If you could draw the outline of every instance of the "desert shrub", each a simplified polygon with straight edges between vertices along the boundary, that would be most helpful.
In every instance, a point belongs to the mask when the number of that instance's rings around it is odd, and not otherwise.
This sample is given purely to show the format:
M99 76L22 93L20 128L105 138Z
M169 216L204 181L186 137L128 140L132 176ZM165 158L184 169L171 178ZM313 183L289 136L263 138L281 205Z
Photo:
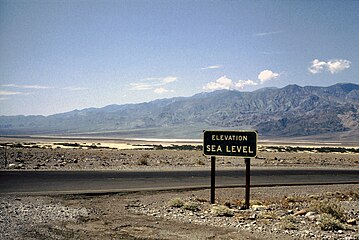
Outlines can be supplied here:
M263 204L260 200L254 199L252 200L250 200L250 204L251 206L254 205L263 205ZM243 200L243 205L245 202L245 200Z
M184 201L179 198L173 198L175 199L171 199L169 202L169 206L172 207L180 208L181 207L184 205Z
M321 217L321 222L320 226L322 230L328 231L332 231L344 229L344 227L340 222L340 221L331 215L326 213L324 213Z
M234 216L234 211L228 207L226 206L220 205L222 206L213 206L211 210L211 213L216 216L223 217L221 216L230 217Z
M259 218L262 219L277 219L278 217L279 216L275 213L277 212L271 211L267 212L260 212L259 214Z
M358 192L354 191L351 190L348 194L349 196L350 197L354 200L359 200L359 190Z
M25 146L23 144L19 143L15 143L14 146L16 148L22 148Z
M195 203L190 202L186 202L186 204L185 202L182 208L186 210L188 210L194 212L198 211L200 210L197 204Z
M296 217L291 216L287 216L283 219L282 224L282 228L285 230L297 230L298 228L297 223L298 223L296 219L294 218Z
M208 202L208 200L204 198L196 198L196 201L203 203Z
M314 203L312 205L310 209L313 211L320 213L328 214L335 218L339 220L345 220L345 216L344 212L339 203L332 200L325 200L323 201L317 201Z
M147 159L142 158L140 159L138 164L141 165L146 165L147 167L148 163Z
M143 154L140 158L138 164L141 165L146 165L147 167L148 163L148 158L151 156L148 154Z
M200 159L197 161L198 166L199 165L205 165L204 161Z
M294 223L290 222L284 222L281 224L283 224L282 226L284 230L298 230L298 225L297 227Z

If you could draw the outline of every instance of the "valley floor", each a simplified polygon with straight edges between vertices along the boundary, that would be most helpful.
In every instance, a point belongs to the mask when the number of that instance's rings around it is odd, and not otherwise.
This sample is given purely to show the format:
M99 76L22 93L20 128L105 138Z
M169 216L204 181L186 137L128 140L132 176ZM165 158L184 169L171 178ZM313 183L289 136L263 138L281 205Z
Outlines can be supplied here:
M279 187L258 187L251 190L251 209L243 210L244 188L217 189L215 206L209 203L210 190L146 192L125 194L44 196L0 195L0 239L348 239L359 239L359 184L346 185ZM137 149L101 148L102 143L88 148L75 145L68 146L58 145L54 147L42 146L38 143L12 142L1 139L1 169L16 170L104 170L185 169L189 168L210 169L210 160L199 150L178 150L184 148L179 146L169 149L147 148L144 143ZM250 161L253 166L287 167L334 168L359 168L359 155L357 148L327 147L308 147L270 146L260 146L258 157ZM244 160L239 158L217 158L217 168L244 168Z

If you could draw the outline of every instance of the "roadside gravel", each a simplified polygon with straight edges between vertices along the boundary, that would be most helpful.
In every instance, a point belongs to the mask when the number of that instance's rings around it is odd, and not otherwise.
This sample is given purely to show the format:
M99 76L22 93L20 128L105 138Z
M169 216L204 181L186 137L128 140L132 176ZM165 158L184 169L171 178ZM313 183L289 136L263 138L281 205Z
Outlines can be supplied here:
M6 157L2 148L0 156L0 169L5 169L5 157L7 164L6 169L26 170L112 170L175 169L198 168L210 168L210 158L203 155L201 151L197 150L129 150L107 149L78 149L58 148L52 149L12 147L7 149ZM268 151L265 149L260 150L257 158L251 160L251 165L264 167L268 166L301 167L322 167L359 168L359 153L327 153L305 152L290 152ZM243 158L225 157L217 157L217 167L222 168L244 167L244 163Z
M341 239L350 240L359 239L359 189L358 185L333 185L327 186L252 188L251 203L251 208L247 210L242 209L244 194L244 189L217 189L216 206L209 203L210 190L190 191L145 192L128 194L119 194L95 196L83 195L52 196L0 196L0 239L7 239L268 239ZM322 230L324 212L317 206L324 205L328 202L334 204L339 208L342 219L334 222L339 222L341 227L337 229ZM181 207L173 206L173 199L182 201L185 205ZM218 208L226 209L227 214L219 214Z
M251 208L247 210L243 209L244 189L216 189L216 205L209 204L210 190L190 191L147 192L127 194L99 195L32 196L16 195L0 195L0 239L267 239L336 239L359 240L359 185L349 185L255 188L251 189ZM0 154L0 169L13 170L129 170L210 169L210 160L197 150L143 150L44 148L17 147L13 145ZM283 151L283 148L261 148L257 158L251 161L251 166L262 167L275 167L346 168L355 169L359 168L359 153L348 152L342 153L307 151ZM217 157L217 168L244 168L243 159ZM175 207L173 200L183 204Z
M132 211L157 217L178 221L210 226L224 226L247 232L255 236L270 236L270 239L282 239L286 238L293 239L359 239L359 230L358 226L359 214L359 187L356 185L317 186L260 188L254 188L251 198L251 208L247 210L243 209L244 189L220 189L217 194L217 201L214 206L209 203L208 191L201 191L181 193L163 194L145 196L128 206ZM333 206L338 207L342 218L339 222L340 228L326 231L322 229L325 215L318 206ZM183 207L173 206L173 200L182 201Z

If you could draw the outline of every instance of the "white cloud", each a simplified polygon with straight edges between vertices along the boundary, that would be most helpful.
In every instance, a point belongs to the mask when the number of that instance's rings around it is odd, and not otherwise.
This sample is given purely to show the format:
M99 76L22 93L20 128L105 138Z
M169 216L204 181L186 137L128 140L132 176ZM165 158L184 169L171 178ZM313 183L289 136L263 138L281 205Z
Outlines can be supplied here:
M171 76L170 76L163 78L162 81L163 84L166 84L177 81L177 77Z
M340 59L338 60L331 60L327 63L329 71L333 74L336 73L340 72L346 69L350 68L351 62L347 60Z
M258 76L258 80L249 80L251 79L243 80L239 80L235 83L229 78L227 76L223 76L212 82L207 83L203 88L203 90L210 91L226 89L227 90L239 90L243 89L248 86L257 86L257 85L265 83L267 81L275 79L279 77L281 75L278 73L276 73L270 70L264 70L260 72Z
M9 98L0 97L0 101L4 101L8 99Z
M313 74L315 74L320 72L326 67L327 63L323 61L318 61L320 60L316 59L311 62L311 66L307 69Z
M338 73L346 69L350 68L351 62L348 60L341 59L337 59L331 60L327 62L318 60L319 59L315 59L311 62L311 66L307 69L313 74L315 74L325 71L331 72L329 73L333 74Z
M129 89L134 90L146 90L159 89L163 88L164 90L163 86L174 82L177 81L178 78L174 76L166 76L168 77L152 78L145 78L138 82L130 84L131 88Z
M217 90L226 89L228 90L233 88L234 86L233 81L225 76L223 76L221 77L215 81L207 84L202 88L205 90Z
M169 76L165 77L151 77L143 79L143 81L147 81L152 82L153 85L163 85L173 82L177 81L178 78L174 76Z
M131 88L131 90L146 90L153 89L153 86L152 85L147 83L140 82L138 83L132 83L130 84Z
M259 73L258 78L260 80L261 84L262 84L267 81L277 78L280 74L273 72L270 70L264 70Z
M254 81L250 80L238 80L237 84L236 82L235 84L231 79L226 76L223 76L213 82L211 82L207 84L203 87L203 89L208 91L221 90L225 89L227 90L231 90L235 89L239 90L242 89L247 86L254 86L259 84Z
M218 69L224 67L221 65L211 65L213 66L209 66L201 68L203 70L214 69Z
M285 31L273 31L271 32L267 32L255 33L254 36L261 37L272 35L282 33Z
M235 88L238 89L242 89L247 86L254 86L259 84L251 80L240 80L235 84Z
M3 87L11 87L15 88L30 89L49 89L53 87L38 85L25 85L9 84L0 85Z
M168 90L162 87L154 89L154 93L159 94L163 94L169 92L174 92L174 90Z
M24 94L22 92L8 91L0 91L0 95L5 95L6 96L13 95Z

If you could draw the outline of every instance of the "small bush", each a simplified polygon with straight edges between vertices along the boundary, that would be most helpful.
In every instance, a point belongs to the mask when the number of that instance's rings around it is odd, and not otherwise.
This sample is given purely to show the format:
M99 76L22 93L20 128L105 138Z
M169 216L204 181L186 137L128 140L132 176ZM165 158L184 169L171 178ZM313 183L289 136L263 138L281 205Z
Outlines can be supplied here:
M298 228L294 223L290 222L283 222L283 225L282 226L284 230L298 230Z
M325 213L321 216L321 224L320 226L322 230L329 231L341 230L345 228L344 227L340 222L339 220L335 218L332 215Z
M268 211L270 212L261 212L259 216L260 219L276 219L278 218L277 214L273 211Z
M234 216L234 211L226 206L222 206L224 205L220 206L216 206L212 207L211 212L213 214L216 216L223 217L221 216L230 217Z
M345 215L343 210L339 204L339 203L332 200L326 200L324 201L318 201L313 204L312 205L311 209L316 212L321 213L328 214L337 219L340 220L344 221L345 219Z
M173 198L175 199L171 199L169 202L169 206L172 207L180 208L181 207L185 204L184 203L180 198Z
M198 166L199 165L205 165L204 161L200 159L197 161Z
M350 197L354 200L359 200L359 190L358 192L352 191L351 191L348 193L349 197Z
M14 147L17 148L23 148L24 146L24 145L20 143L18 143L14 144Z
M298 226L296 224L298 223L294 217L292 216L288 216L284 218L282 223L283 224L282 227L284 230L298 230Z
M148 164L148 158L151 156L148 154L143 154L139 160L139 164L138 162L139 165L143 165L147 166Z
M200 210L197 204L196 203L188 202L184 204L182 208L186 210L188 210L194 212L198 211Z
M143 165L147 166L148 164L148 163L147 159L145 159L141 158L139 161L139 165Z

